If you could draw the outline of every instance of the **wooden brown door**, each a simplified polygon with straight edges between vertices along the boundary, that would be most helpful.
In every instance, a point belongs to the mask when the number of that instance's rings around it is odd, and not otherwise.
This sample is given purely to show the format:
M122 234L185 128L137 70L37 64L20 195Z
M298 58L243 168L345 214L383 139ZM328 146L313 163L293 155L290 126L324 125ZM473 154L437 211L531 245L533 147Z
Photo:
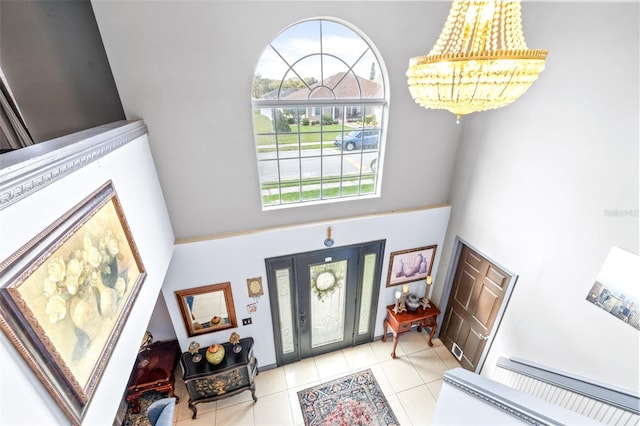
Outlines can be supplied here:
M463 245L459 258L447 306L440 338L453 353L461 356L460 360L462 367L471 371L476 371L478 364L503 302L511 279L510 275L465 245Z

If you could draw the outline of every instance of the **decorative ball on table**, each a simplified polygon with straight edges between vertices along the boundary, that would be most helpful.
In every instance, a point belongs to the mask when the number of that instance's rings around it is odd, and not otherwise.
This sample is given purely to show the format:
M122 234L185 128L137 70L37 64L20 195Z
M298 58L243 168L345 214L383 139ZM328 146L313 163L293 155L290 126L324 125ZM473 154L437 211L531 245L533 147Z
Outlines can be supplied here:
M420 305L420 299L414 294L409 294L407 297L406 301L406 305L409 310L413 311L417 309Z
M209 347L207 351L205 356L208 362L214 365L220 364L224 358L225 354L225 350L222 345L214 344Z

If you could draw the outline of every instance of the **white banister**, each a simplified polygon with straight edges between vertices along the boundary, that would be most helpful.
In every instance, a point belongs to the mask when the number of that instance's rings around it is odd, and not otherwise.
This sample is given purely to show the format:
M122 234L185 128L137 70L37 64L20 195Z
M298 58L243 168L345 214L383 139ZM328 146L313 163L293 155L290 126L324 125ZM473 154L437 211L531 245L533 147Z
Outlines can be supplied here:
M445 373L442 386L431 423L438 426L469 425L480 426L511 425L521 423L532 425L579 425L584 426L600 424L598 422L547 402L487 378L460 368L456 368Z
M501 357L498 361L493 380L536 397L553 404L570 410L605 424L619 426L640 426L640 397L632 392L559 371L527 361L516 358L507 358Z

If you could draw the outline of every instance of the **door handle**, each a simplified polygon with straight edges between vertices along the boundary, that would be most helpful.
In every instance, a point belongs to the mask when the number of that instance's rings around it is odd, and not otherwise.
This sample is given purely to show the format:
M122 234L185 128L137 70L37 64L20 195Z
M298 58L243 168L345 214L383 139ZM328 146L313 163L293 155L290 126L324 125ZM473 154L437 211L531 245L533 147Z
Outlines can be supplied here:
M299 319L301 325L307 324L306 323L306 313L301 311Z

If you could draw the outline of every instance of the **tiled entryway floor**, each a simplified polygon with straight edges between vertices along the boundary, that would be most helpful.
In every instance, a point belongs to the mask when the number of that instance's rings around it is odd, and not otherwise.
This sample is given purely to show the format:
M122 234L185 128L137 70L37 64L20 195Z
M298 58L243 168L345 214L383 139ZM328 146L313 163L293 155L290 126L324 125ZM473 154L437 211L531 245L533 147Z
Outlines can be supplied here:
M365 369L371 369L401 425L406 426L428 425L433 414L445 371L460 366L455 358L437 338L433 340L433 347L427 346L428 334L412 331L401 336L396 351L397 359L391 359L392 338L386 342L378 341L307 359L281 367L260 372L256 378L256 394L258 401L254 404L249 391L221 400L197 405L198 411L197 419L191 420L192 412L188 407L188 397L184 385L179 378L182 373L179 366L176 375L176 393L180 398L174 417L176 425L238 426L287 425L297 426L304 424L297 396L297 391Z

